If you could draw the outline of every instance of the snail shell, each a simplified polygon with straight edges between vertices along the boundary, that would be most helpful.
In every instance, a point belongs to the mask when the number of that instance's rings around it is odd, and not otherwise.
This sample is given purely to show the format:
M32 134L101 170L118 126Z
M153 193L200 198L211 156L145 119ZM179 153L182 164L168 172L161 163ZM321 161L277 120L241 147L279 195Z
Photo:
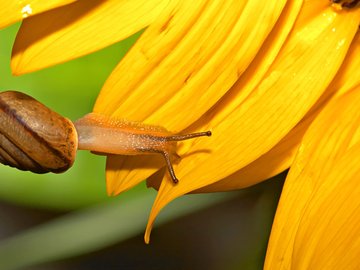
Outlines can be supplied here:
M40 173L52 172L59 173L64 171L71 167L75 159L77 147L77 134L72 122L53 111L33 98L23 93L15 91L7 91L0 93L0 162L4 164L24 170Z

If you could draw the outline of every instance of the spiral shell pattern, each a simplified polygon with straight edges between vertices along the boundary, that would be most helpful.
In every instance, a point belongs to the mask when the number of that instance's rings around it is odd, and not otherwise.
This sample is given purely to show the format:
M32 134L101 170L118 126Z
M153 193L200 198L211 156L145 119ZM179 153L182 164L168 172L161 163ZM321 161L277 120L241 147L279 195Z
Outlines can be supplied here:
M59 173L64 171L71 167L75 159L77 147L77 134L72 122L66 118L61 116L33 98L23 93L15 91L0 92L0 163L23 170L30 171L36 173L45 173L50 172Z

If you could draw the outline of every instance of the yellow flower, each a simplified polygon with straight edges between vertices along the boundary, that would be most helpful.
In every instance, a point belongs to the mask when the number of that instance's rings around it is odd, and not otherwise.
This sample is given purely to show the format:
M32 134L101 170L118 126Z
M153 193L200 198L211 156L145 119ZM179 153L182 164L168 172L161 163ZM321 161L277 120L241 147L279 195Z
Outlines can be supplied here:
M358 269L360 265L358 259L360 236L359 216L357 213L360 206L358 181L360 173L359 163L360 159L360 113L359 109L360 97L360 85L356 85L352 90L329 103L315 120L306 133L302 141L285 183L273 226L267 254L265 269ZM356 46L359 54L360 46Z
M69 60L94 51L125 38L147 26L146 30L109 77L100 93L94 108L95 112L163 126L169 130L190 132L211 129L213 133L211 139L199 138L179 145L178 152L182 158L174 167L180 182L175 186L159 168L164 166L163 161L152 156L136 157L108 157L106 172L108 194L117 195L147 178L148 185L160 189L151 212L145 238L147 243L156 216L167 203L186 193L221 191L242 188L262 181L291 167L277 213L269 245L266 263L268 269L307 268L324 269L327 263L333 266L343 260L348 262L356 252L340 257L346 246L343 242L332 265L332 260L319 259L331 243L324 233L337 233L333 240L338 244L355 236L353 229L359 223L350 217L360 201L350 192L357 189L353 179L359 171L360 152L357 141L359 121L356 105L359 101L360 65L359 34L360 8L344 8L347 4L332 4L326 0L314 0L270 1L265 4L260 1L152 0L110 1L78 1L25 19L18 33L13 52L12 67L15 74L29 72ZM311 238L309 252L304 244ZM343 234L339 229L341 224L346 227ZM340 222L349 217L349 225ZM70 1L53 1L61 5ZM332 219L340 221L329 226ZM348 205L348 209L342 208L340 204Z

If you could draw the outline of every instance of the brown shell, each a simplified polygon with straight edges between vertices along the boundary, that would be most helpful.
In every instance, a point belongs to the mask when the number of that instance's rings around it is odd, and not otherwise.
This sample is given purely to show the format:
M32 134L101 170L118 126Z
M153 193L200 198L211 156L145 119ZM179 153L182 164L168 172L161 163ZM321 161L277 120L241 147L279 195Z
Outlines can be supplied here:
M43 173L52 172L59 173L64 171L71 167L75 159L77 147L77 134L73 124L71 121L54 112L33 98L23 93L15 91L8 91L0 93L0 162L4 164L23 170L27 170L36 173Z

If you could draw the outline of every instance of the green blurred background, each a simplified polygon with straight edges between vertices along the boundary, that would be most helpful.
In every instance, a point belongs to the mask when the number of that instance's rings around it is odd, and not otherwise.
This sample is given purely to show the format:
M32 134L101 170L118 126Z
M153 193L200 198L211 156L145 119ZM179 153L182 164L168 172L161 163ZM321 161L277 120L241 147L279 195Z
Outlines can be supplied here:
M266 246L272 220L285 174L246 190L224 193L185 196L170 204L161 214L155 225L151 245L145 245L142 238L147 218L156 193L153 189L146 189L144 182L130 191L115 198L106 197L104 172L105 158L80 151L74 165L69 171L59 175L51 174L39 175L18 171L10 167L0 166L0 269L182 269L262 269ZM0 90L20 90L31 95L59 113L71 119L76 119L90 111L98 93L107 76L136 39L138 35L91 55L41 71L17 77L11 75L10 66L11 48L20 24L16 24L0 31Z

